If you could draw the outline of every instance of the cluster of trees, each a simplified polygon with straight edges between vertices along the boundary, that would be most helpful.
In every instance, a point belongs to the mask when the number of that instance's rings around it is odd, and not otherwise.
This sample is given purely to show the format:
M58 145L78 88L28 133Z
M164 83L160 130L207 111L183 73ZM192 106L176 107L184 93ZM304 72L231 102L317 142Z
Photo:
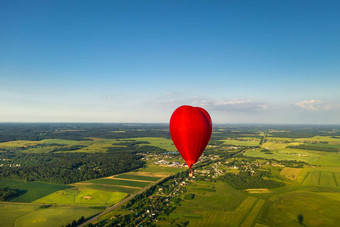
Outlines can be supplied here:
M187 194L183 197L185 198L183 199L190 200L194 199L195 195L196 194Z
M277 162L287 167L301 168L305 167L303 166L308 164L302 161L290 160L281 160L277 161Z
M21 164L21 166L15 167L6 166L1 168L0 179L18 179L28 181L39 181L68 184L70 183L88 180L96 178L104 177L129 171L142 167L144 165L144 161L140 160L141 157L131 152L127 153L123 152L109 153L96 153L92 154L84 153L52 153L36 154L14 153L6 153L1 153L0 158L12 159L14 161Z
M5 188L1 188L3 189L0 189L0 201L5 201L9 200L14 197L18 196L19 194L17 190Z
M263 149L260 151L266 154L273 154L270 150L266 149Z
M73 220L72 223L66 225L65 227L75 227L85 222L85 218L83 215L82 217L78 219L78 222L77 220ZM62 227L64 227L63 225Z
M253 175L249 172L241 172L238 174L228 173L220 177L219 179L226 182L236 189L260 188L274 188L281 187L285 185L284 183L268 179L264 179L260 174L255 174Z

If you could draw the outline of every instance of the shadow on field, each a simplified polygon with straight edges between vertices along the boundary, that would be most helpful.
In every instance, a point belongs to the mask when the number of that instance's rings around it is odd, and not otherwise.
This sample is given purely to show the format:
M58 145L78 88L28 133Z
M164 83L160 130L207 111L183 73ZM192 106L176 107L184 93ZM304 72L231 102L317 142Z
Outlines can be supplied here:
M299 214L297 217L297 218L299 222L299 224L304 226L303 222L304 220L304 218L302 214Z
M10 201L26 193L27 191L28 190L14 189L10 189L9 187L5 187L7 188L4 188L4 190L12 190L16 192L14 194L9 196L9 197L4 200L9 201Z

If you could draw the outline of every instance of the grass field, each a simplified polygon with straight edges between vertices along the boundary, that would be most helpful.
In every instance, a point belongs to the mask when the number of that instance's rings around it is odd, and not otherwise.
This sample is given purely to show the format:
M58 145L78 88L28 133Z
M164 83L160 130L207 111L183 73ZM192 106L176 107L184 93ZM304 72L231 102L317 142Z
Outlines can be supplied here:
M158 180L161 178L159 177L145 176L129 174L123 174L119 175L113 177L115 178L128 179L134 180L149 181L153 182Z
M18 140L14 141L4 142L0 143L0 151L1 149L2 148L6 148L23 147L32 146L43 143L42 141L29 141L21 140Z
M320 184L320 180L321 172L319 171L315 171L311 172L308 172L306 176L305 177L304 181L301 183L304 185L319 186Z
M0 211L1 209L0 222L2 227L41 227L49 226L52 227L59 227L71 223L75 219L79 219L82 215L86 218L90 217L100 212L102 209L89 208L79 207L56 207L42 208L38 205L24 204L10 204L0 203Z
M116 185L106 185L91 183L77 183L75 184L71 184L79 187L84 187L84 184L86 184L85 186L90 189L100 190L112 192L120 192L127 193L129 194L134 192L140 189L138 188L132 187L128 187Z
M44 153L52 151L54 148L58 148L54 145L57 144L71 147L69 146L80 145L85 147L78 150L70 151L61 151L64 152L106 152L107 148L113 146L112 144L117 142L117 140L111 139L102 139L90 138L87 140L83 140L79 141L75 140L53 139L46 139L39 141L13 141L2 143L0 143L0 148L9 148L24 147L36 145L40 144L45 145L41 147L36 147L23 150L23 152L30 153ZM51 145L47 147L46 145Z
M328 187L339 187L338 180L338 176L340 176L340 173L338 172L333 172L325 171L319 170L321 171L309 171L305 176L302 182L303 185L317 186Z
M120 180L104 178L105 179L96 179L87 181L85 182L92 183L108 185L116 185L132 187L139 187L141 188L146 186L150 184L150 182L132 181L124 180Z
M108 191L101 190L85 187L76 187L69 189L61 190L53 193L49 195L34 201L35 203L58 204L84 205L101 206L106 206L111 205L117 203L127 196L128 193Z
M117 140L117 139L90 138L89 138L85 138L88 140L82 140L78 141L76 140L54 139L46 139L39 141L13 141L0 143L0 152L2 147L3 149L16 148L23 148L40 144L45 145L40 147L35 147L22 150L22 152L31 153L45 153L53 151L55 148L59 148L54 144L57 144L70 147L76 145L85 146L77 150L63 151L57 151L60 152L82 152L91 153L102 152L106 152L109 147L121 147L124 145L119 145L119 143L124 142L124 139ZM159 137L139 137L137 138L129 138L125 140L144 141L150 143L146 145L163 148L169 151L176 151L175 147L170 139ZM144 146L147 144L141 144L137 146Z
M166 177L171 175L185 170L185 168L177 168L161 166L153 164L150 162L148 162L146 167L142 168L141 168L136 172L131 172L132 174L137 175L145 176L160 177Z
M211 183L207 182L196 182L192 185L188 186L186 194L195 194L194 200L185 200L169 217L173 219L179 218L185 220L189 220L189 226L252 226L265 201L251 196L244 192L235 190L228 185L222 182Z
M312 151L310 151L311 154L315 154L319 156L319 158L312 162L310 163L313 164L317 165L326 166L339 167L340 165L340 153L330 152Z
M264 153L266 152L261 152L262 149L258 149L248 150L243 154L246 156L255 157L259 157L268 159L285 160L292 160L303 161L309 163L313 163L319 161L320 161L320 155L318 152L314 152L305 150L297 149L290 149L287 148L283 149L271 150L272 154Z
M246 140L242 139L243 140L239 139L239 140L235 139L231 139L221 140L223 141L223 145L241 146L258 146L260 142L260 140L255 138L250 139Z
M265 142L260 149L249 150L245 152L245 155L253 157L260 157L269 159L272 158L279 160L292 160L303 161L312 164L326 166L340 166L340 154L335 152L324 152L328 149L340 149L340 139L335 139L328 136L316 136L311 138L302 138L298 139L270 137ZM313 143L318 142L318 144L310 144L311 148L325 149L325 151L292 148L286 148L292 146L297 146L301 145L301 148L306 147L307 149L309 145L303 145L305 143ZM269 150L273 154L262 152L260 151L265 148Z
M45 139L41 141L42 143L49 144L53 144L70 145L85 145L91 142L86 140L82 141L74 140L56 139Z
M306 191L292 191L294 192L281 193L274 196L270 199L270 202L265 212L262 213L262 217L260 219L260 223L265 224L271 226L301 226L298 221L298 215L303 215L303 220L304 226L337 226L340 220L339 212L340 202L324 195L321 193L314 193Z
M338 138L333 138L330 136L313 136L315 137L307 138L300 138L296 139L296 141L309 142L327 142L331 144L340 144L340 139Z
M66 185L57 184L53 184L38 182L27 182L12 180L0 180L0 188L4 188L17 189L23 192L22 193L21 195L11 200L11 201L16 202L31 202L38 199L55 192L59 190L64 189L70 188L70 186Z
M158 137L140 137L136 138L129 138L129 140L144 141L151 143L146 145L152 146L159 147L168 151L175 151L177 150L172 141L172 140L166 138ZM139 145L142 146L144 145Z
M183 210L182 207L175 210L173 217L177 217L181 218L185 220L189 220L189 226L252 226L258 214L262 207L264 200L260 200L254 197L249 196L242 201L237 208L231 211L202 209L202 207L198 209ZM190 214L187 212L193 212Z
M287 167L283 168L280 172L280 175L285 176L287 178L291 180L296 180L302 170L302 168L294 168Z
M336 187L336 182L334 180L333 174L335 173L329 172L321 172L320 179L320 185L324 187Z
M14 226L16 219L26 214L32 213L38 210L39 210L39 205L15 204L0 203L0 220L1 226L5 227L7 226L9 227Z
M256 221L257 217L259 214L266 200L258 199L255 204L245 217L241 225L245 227L248 226L250 227L253 226L254 222Z

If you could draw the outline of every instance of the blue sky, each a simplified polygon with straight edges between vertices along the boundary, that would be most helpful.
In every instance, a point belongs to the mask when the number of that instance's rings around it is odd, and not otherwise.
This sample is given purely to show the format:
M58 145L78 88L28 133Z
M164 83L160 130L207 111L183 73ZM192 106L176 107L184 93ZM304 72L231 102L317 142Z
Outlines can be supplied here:
M206 108L215 123L287 123L340 124L340 3L335 1L155 1L0 1L0 121L6 122L168 122L172 113L178 106L186 104Z

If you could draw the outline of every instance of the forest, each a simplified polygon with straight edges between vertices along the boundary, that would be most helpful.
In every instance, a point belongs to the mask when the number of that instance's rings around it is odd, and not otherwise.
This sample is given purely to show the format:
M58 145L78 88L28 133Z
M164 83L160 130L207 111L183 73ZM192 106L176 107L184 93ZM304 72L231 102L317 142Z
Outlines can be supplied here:
M55 153L33 154L28 154L16 152L6 152L0 154L0 159L10 159L16 163L20 163L20 166L11 167L7 166L2 167L0 174L0 179L18 179L26 181L40 181L54 183L60 183L67 184L97 178L104 177L129 171L142 167L145 163L140 159L141 157L132 152L99 153Z

